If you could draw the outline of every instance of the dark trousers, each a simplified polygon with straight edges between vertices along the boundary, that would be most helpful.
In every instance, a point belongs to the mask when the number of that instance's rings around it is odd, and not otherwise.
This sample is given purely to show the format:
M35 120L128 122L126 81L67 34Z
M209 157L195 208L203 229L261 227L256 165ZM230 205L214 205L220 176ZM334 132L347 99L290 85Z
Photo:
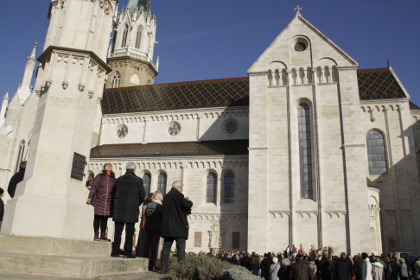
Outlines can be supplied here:
M175 238L165 237L164 240L161 257L162 267L162 271L167 271L169 266L169 258L170 250L174 241L176 241L176 245L178 258L179 263L185 259L185 255L186 239L182 238Z
M133 237L134 233L134 227L135 223L134 223L115 222L115 226L114 241L112 251L113 254L119 254L120 247L121 243L121 237L124 226L125 224L125 233L126 231L125 238L124 251L125 256L128 256L132 254Z
M145 228L140 228L138 236L137 244L136 249L136 256L139 257L143 257L145 242L145 238L146 232Z
M145 239L145 245L143 255L144 258L149 258L150 262L148 262L152 265L155 265L157 260L159 241L160 241L161 233L157 232L153 232L146 230Z
M95 215L94 218L93 226L94 228L94 232L98 232L99 231L99 227L101 228L101 232L104 233L106 232L107 226L108 216L103 216Z

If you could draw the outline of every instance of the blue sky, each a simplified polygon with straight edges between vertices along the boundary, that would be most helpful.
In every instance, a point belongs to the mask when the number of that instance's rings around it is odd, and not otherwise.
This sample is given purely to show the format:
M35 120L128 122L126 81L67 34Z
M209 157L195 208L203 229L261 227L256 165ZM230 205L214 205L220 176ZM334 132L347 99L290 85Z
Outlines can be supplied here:
M420 55L418 51L420 44L420 0L222 0L152 0L152 12L157 16L157 42L154 61L158 55L160 59L159 74L155 83L164 83L223 78L246 77L246 71L295 16L293 9L297 4L303 6L302 15L360 64L359 69L386 67L388 59L409 93L414 103L420 105L420 94L418 84L420 80ZM34 41L39 41L38 56L42 48L48 23L47 14L50 0L25 0L23 1L4 1L0 14L0 22L3 29L0 47L1 58L0 71L0 96L3 96L8 87L14 95L17 85L21 81L26 58L30 53ZM119 8L126 5L129 0L121 0Z

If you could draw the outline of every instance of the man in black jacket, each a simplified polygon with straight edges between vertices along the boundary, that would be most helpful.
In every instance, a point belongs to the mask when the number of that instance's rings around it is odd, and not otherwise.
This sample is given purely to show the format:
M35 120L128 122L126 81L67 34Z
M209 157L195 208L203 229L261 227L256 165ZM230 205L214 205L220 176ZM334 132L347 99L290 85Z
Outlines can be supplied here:
M178 259L179 263L185 259L185 251L186 241L188 238L189 225L187 219L187 215L191 213L191 209L194 204L182 194L183 186L182 181L175 181L172 186L172 189L165 195L163 202L162 236L164 239L164 244L162 250L162 254L161 258L162 262L161 271L164 275L169 267L169 257L170 249L174 241L176 241Z
M120 246L121 242L121 236L125 224L125 232L126 230L124 249L124 256L127 258L135 258L136 256L132 254L132 248L134 229L134 225L138 222L139 212L139 208L143 202L145 195L145 191L143 185L143 180L139 177L135 175L136 166L132 161L126 164L126 173L117 179L114 189L114 198L113 213L111 213L115 222L115 226L114 241L112 249L111 257L119 257Z
M12 176L9 182L8 188L8 192L11 198L13 198L15 194L17 184L23 180L25 172L27 162L25 161L24 161L20 163L20 167L19 171Z
M342 254L341 252L340 259L336 261L335 260L334 266L335 264L334 270L335 268L335 279L338 280L351 280L354 274L351 260L347 259L347 254L343 252Z

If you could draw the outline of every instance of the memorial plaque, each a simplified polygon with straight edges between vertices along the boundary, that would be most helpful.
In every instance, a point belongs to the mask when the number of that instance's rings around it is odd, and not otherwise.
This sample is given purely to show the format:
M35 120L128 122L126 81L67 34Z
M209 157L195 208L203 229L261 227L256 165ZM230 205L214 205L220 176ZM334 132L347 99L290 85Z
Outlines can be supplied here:
M239 249L240 247L240 232L232 232L232 249Z
M202 239L202 232L195 232L194 237L194 247L201 247Z
M81 181L83 181L85 165L86 165L86 157L77 153L74 153L72 168L71 173L71 178Z

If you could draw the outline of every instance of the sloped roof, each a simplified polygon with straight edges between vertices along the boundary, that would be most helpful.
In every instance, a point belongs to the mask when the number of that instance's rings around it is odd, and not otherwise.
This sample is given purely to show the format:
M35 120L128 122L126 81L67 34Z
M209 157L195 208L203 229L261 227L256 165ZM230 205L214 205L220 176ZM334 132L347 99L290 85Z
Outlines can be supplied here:
M410 101L409 104L411 110L420 110L420 107L415 104L414 103Z
M364 100L375 99L405 98L407 97L404 93L402 89L397 80L388 68L379 68L375 69L369 69L357 70L358 79L360 99Z
M91 152L90 158L104 158L127 157L146 157L169 156L183 156L206 155L248 155L249 140L227 140L223 141L188 142L170 143L160 143L140 144L108 145L98 146L92 149Z
M102 108L103 114L112 114L164 110L230 106L234 106L249 105L249 81L248 77L198 81L164 84L108 89L104 91L102 103ZM395 77L388 68L379 68L377 69L364 69L357 72L358 77L359 91L361 100L401 98L407 98L403 90Z
M104 91L102 103L102 110L104 114L124 113L131 112L178 109L229 106L249 105L249 82L247 77L239 78L213 80L197 81L155 85L132 87L112 89L108 89Z

